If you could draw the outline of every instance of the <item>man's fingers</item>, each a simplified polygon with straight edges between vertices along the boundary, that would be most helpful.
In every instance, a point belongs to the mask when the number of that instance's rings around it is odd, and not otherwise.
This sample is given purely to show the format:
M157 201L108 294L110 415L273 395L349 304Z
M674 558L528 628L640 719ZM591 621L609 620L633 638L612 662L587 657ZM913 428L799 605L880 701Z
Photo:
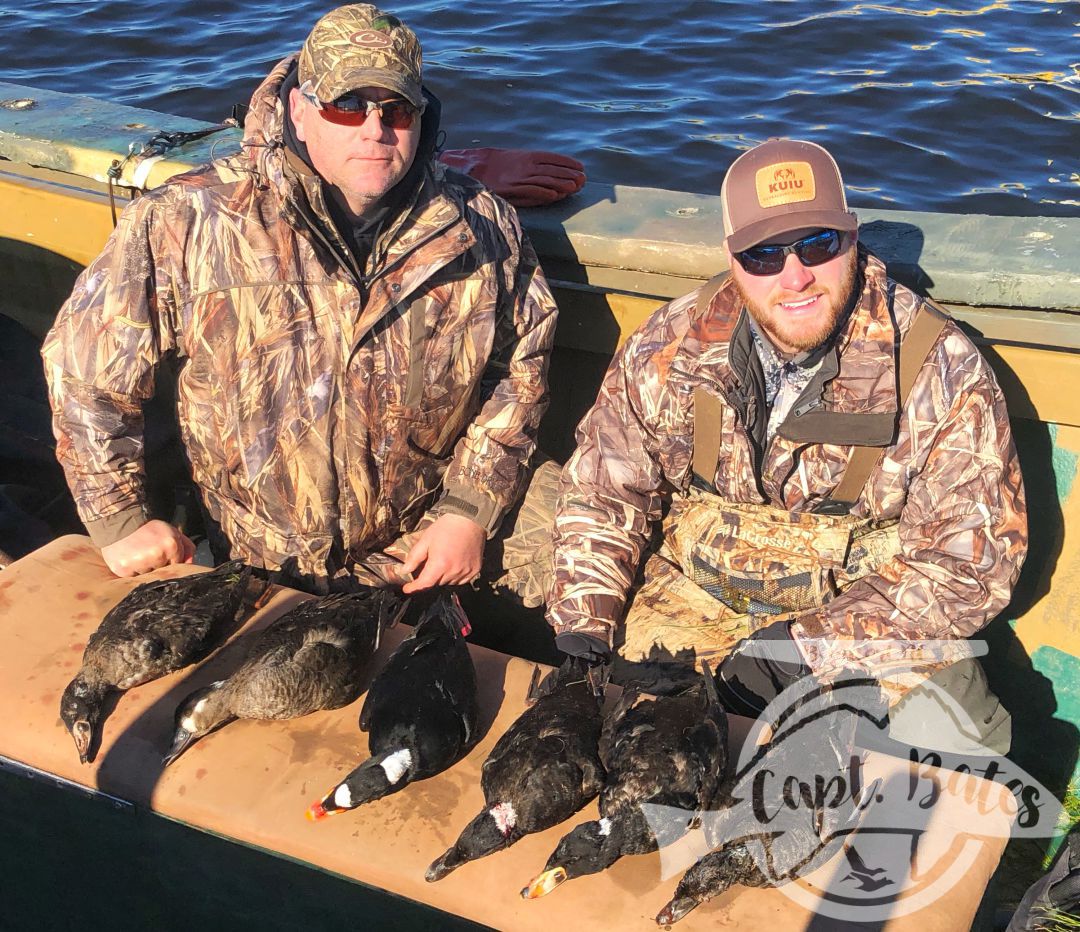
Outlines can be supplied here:
M403 575L414 575L421 565L424 564L428 556L428 549L427 544L422 535L409 551L399 569L399 573Z
M429 561L425 564L423 571L412 581L402 587L403 593L409 594L429 588L442 583L441 574L439 570Z
M180 542L182 547L179 562L187 564L193 563L196 551L196 547L192 540L185 535L180 534Z

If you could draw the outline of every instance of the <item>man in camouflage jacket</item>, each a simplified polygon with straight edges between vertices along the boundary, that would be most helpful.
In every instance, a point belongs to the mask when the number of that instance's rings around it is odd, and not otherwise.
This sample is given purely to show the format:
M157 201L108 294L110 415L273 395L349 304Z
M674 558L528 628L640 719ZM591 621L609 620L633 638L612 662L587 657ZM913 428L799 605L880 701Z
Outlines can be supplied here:
M153 392L155 369L170 356L177 361L181 435L206 509L237 556L322 591L348 582L364 559L422 524L425 529L404 559L418 586L467 582L478 573L484 541L494 534L523 490L539 421L547 403L546 373L556 317L555 304L513 209L472 180L433 162L438 104L422 89L420 44L406 25L369 5L335 9L317 24L300 53L278 64L252 98L242 153L173 179L128 206L104 251L82 274L43 348L60 457L84 523L114 572L131 575L191 557L191 544L176 528L149 518L144 477L142 404Z
M883 263L856 243L857 223L847 208L836 163L821 147L790 140L772 140L740 156L724 181L723 204L731 273L701 309L697 291L663 306L616 352L596 404L579 425L577 449L564 469L556 520L555 575L548 614L560 644L570 651L599 657L610 651L654 524L666 513L665 528L677 526L692 480L696 388L718 398L719 459L706 479L726 501L774 506L801 515L828 499L842 477L854 444L881 447L884 453L851 510L853 517L898 522L899 551L872 572L817 608L763 629L769 638L792 638L799 647L799 667L821 674L873 656L875 639L964 638L975 633L1006 605L1026 552L1026 516L1021 477L1003 397L988 364L954 322L946 322L919 372L906 405L898 412L897 348L924 299L887 278ZM787 200L767 190L774 176L799 183ZM765 672L779 687L786 681L781 668Z

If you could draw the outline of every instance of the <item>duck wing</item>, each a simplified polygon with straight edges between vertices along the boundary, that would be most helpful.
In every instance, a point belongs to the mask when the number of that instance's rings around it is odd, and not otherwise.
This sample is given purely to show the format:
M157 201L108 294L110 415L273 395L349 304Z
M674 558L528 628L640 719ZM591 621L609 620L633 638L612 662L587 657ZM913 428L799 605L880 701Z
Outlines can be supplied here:
M241 718L286 719L343 706L355 700L360 693L362 672L376 649L384 619L383 614L384 600L377 590L368 589L358 593L337 594L304 602L279 618L256 638L243 664L230 679L233 711Z
M413 755L412 777L427 777L447 768L467 752L478 740L479 708L475 668L466 644L458 632L456 617L460 610L444 595L437 599L425 614L411 636L400 644L370 687L361 716L360 726L369 732L369 746L374 754L397 747L408 747Z

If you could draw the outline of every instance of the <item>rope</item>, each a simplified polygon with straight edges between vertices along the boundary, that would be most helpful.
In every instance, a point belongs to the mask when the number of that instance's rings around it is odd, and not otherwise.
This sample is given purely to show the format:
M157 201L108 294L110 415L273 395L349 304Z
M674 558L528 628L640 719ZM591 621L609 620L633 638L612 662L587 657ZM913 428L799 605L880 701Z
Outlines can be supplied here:
M137 171L134 179L134 187L136 194L144 187L151 165L171 150L204 138L212 134L241 125L235 116L231 116L219 124L205 129L190 131L174 131L160 130L144 142L133 142L129 144L127 155L122 159L116 159L110 165L107 171L109 200L113 226L117 225L117 213L115 199L115 187L121 179L125 168L133 159L146 160L140 166L141 170L145 165L145 171Z

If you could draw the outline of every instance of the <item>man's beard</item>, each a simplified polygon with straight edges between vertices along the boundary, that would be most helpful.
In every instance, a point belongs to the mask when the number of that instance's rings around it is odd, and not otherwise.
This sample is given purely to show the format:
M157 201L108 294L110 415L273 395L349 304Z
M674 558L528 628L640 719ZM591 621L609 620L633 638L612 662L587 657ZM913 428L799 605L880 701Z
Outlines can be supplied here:
M778 349L800 353L815 349L825 343L836 329L849 306L856 283L858 268L858 252L851 247L843 276L836 291L816 283L805 292L787 296L782 290L769 297L766 304L751 299L742 288L738 277L733 280L747 309L762 332L766 334ZM828 304L813 321L799 321L794 324L785 318L785 312L777 307L781 299L802 300L818 294L824 295Z

